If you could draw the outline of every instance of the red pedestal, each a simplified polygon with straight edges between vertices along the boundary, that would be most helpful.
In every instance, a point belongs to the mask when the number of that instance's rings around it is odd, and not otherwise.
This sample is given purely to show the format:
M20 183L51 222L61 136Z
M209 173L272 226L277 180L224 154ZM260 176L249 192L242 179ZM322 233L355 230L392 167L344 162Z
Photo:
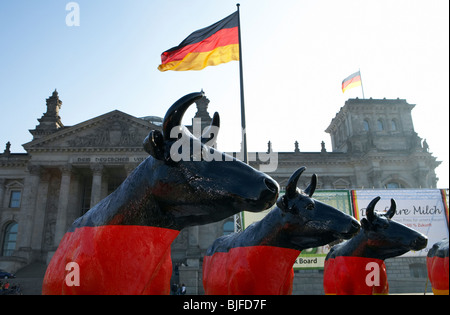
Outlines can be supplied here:
M44 279L42 293L50 295L81 295L92 294L97 295L110 294L115 295L170 294L170 280L172 272L172 264L170 254L171 243L178 236L179 231L161 228L138 226L101 226L99 227L85 227L66 233L48 267ZM77 286L75 280L80 280Z
M324 274L324 290L326 295L364 295L389 294L389 289L384 261L378 259L358 257L352 257L340 256L335 258L331 258L325 261Z
M228 253L218 252L211 256L205 256L203 264L203 285L205 290L205 294L212 295L283 295L292 294L293 276L293 265L300 252L297 250L267 246L252 246L250 247L239 247L230 249Z
M434 256L436 257L427 257L427 262L428 276L430 280L432 287L433 293L436 295L449 295L449 257L440 257Z

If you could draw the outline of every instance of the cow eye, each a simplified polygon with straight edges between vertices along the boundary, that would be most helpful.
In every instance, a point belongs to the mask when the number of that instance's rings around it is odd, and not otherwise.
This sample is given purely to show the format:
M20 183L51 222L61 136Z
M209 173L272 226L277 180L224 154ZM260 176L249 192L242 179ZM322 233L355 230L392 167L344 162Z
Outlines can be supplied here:
M305 208L308 210L314 210L315 206L314 203L309 203Z

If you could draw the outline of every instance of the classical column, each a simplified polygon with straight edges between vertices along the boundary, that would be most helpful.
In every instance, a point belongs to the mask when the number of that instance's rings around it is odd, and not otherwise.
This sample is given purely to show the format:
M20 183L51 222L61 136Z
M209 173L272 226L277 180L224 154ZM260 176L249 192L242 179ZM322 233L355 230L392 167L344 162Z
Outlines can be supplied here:
M28 165L28 172L29 172L24 181L24 185L23 194L20 212L20 216L18 218L18 236L16 248L25 255L28 255L31 251L32 228L35 214L38 189L40 181L41 167L36 165Z
M101 190L102 182L102 176L103 166L101 165L96 165L91 167L93 174L92 184L91 197L90 207L92 208L94 206L101 200L101 196L102 188Z
M4 178L0 178L0 210L4 205L3 206L4 198L4 193L5 195L4 185L6 180Z
M58 207L55 231L54 245L58 246L63 237L66 232L68 227L67 216L70 188L70 183L71 179L72 169L71 165L67 165L60 168L61 172L61 180L59 197L58 202Z
M40 185L39 183L36 205L35 215L33 227L33 231L31 243L33 249L37 250L41 248L45 222L45 218L47 203L49 184L50 178L51 176L49 172L43 172L41 176Z
M414 173L416 180L417 181L415 186L419 188L431 188L431 185L429 185L427 180L429 171L427 168L419 166L415 171Z
M378 169L372 169L372 170L368 172L368 177L370 180L371 184L373 188L383 188L381 182L382 171L381 170L377 168Z

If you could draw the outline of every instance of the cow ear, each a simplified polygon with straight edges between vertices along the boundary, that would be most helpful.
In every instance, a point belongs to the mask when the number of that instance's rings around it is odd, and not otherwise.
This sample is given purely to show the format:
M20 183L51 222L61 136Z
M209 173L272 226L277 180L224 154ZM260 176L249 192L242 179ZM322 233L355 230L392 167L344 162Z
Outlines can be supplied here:
M160 160L164 160L164 140L163 136L161 132L157 130L152 130L149 134L145 139L143 143L144 150L150 155L156 159Z
M276 203L277 207L281 209L283 212L287 212L289 205L288 207L288 203L286 195L282 195L284 196L279 197Z
M363 229L368 230L370 229L370 223L366 218L362 218L360 222Z
M312 179L311 177L311 182L307 188L303 191L310 197L312 197L316 188L318 179L316 174L313 174Z

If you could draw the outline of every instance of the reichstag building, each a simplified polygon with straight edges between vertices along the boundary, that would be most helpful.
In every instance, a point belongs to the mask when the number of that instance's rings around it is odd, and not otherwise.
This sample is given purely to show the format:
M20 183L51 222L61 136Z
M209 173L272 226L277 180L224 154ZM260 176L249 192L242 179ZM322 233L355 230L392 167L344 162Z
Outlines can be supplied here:
M72 126L65 126L59 113L62 103L56 90L46 101L46 111L38 120L38 124L30 131L32 138L30 142L23 144L26 153L12 153L8 142L0 157L0 269L15 272L37 264L44 266L48 264L60 241L72 222L117 188L136 166L149 156L142 148L142 141L152 129L161 129L162 118L152 116L140 118L115 110ZM283 187L292 173L301 166L309 167L298 186L304 186L314 172L320 175L317 189L387 188L436 188L437 180L435 170L440 163L431 153L425 141L415 132L411 114L414 106L403 99L356 99L347 100L325 130L332 139L332 147L329 151L322 142L321 152L301 152L298 143L292 143L292 152L278 152L278 166L276 170L268 173ZM206 250L216 238L234 230L234 219L230 218L223 221L202 226L196 226L183 230L172 246L173 281L186 283L189 294L203 294L201 275L202 261ZM205 96L196 103L197 111L195 118L200 118L203 125L208 125L212 119L207 109L209 101ZM250 158L253 167L259 170L264 163Z

